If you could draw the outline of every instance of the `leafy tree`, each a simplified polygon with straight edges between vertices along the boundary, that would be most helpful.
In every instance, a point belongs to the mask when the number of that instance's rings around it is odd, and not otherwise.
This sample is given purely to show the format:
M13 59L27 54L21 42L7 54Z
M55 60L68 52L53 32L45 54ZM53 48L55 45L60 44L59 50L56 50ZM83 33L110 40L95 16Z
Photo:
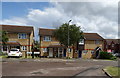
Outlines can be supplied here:
M33 46L34 50L35 50L39 51L40 47L39 49L40 43L38 41L34 41L34 48Z
M60 43L66 46L66 47L71 46L73 45L81 39L83 38L83 32L81 30L80 26L76 26L76 24L70 25L67 23L64 24L59 27L59 28L54 31L54 35L56 39L60 41ZM68 31L69 33L69 45L68 42Z
M2 40L3 45L6 45L6 42L8 42L8 38L7 33L6 31L0 31L0 36L2 36L2 38L0 39L2 39L1 42Z

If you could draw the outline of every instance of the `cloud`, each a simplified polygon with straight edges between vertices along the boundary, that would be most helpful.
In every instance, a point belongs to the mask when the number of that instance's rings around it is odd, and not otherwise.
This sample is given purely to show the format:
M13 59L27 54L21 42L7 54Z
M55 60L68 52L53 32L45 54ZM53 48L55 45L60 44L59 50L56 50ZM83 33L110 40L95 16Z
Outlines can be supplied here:
M27 25L27 21L28 22L25 18L18 17L14 17L10 19L5 19L0 21L0 24L5 24L18 25Z
M71 18L72 22L70 23L75 24L76 24L81 27L84 32L87 32L98 33L105 38L117 38L118 36L118 9L117 2L112 4L113 3L95 2L51 2L50 4L54 6L55 7L48 7L43 9L45 10L35 9L30 9L28 13L25 18L19 17L17 17L9 19L4 19L2 22L2 23L7 24L31 25L35 26L37 28L43 27L46 28L55 28L59 26L63 23L65 23L69 21Z

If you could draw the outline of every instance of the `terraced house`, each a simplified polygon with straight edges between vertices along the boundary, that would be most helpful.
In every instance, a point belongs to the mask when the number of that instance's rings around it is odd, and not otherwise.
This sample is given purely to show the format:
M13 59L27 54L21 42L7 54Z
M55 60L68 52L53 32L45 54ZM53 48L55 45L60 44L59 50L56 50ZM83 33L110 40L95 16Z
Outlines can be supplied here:
M105 51L115 53L120 53L120 39L105 39Z
M25 52L31 52L32 44L33 44L34 30L32 26L24 26L10 25L0 25L0 26L2 29L2 31L6 31L7 33L7 37L8 35L9 41L7 42L7 46L5 47L1 46L1 50L3 51L7 51L7 52L12 48L17 48L21 50L21 53L22 51L24 55Z
M78 42L76 46L74 46L70 47L70 52L67 52L66 47L64 45L60 45L59 41L55 39L55 36L54 38L53 33L55 29L48 29L40 28L39 31L40 40L41 56L44 57L63 57L78 58L90 58L92 57L92 53L97 47L101 47L99 48L104 49L104 40L99 34L95 33L84 33L84 39L80 40L80 42Z

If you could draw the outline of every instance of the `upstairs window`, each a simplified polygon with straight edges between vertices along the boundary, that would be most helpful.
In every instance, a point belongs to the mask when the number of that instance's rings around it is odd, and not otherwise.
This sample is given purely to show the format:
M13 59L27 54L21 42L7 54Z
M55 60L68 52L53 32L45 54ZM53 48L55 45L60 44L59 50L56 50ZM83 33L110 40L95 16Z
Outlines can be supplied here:
M112 47L114 47L114 44L112 44Z
M100 44L100 42L101 41L97 40L96 39L95 44Z
M84 44L84 39L80 39L79 44Z
M27 38L27 34L25 33L19 33L18 35L18 39L26 39Z
M51 36L44 36L43 42L44 41L51 41Z

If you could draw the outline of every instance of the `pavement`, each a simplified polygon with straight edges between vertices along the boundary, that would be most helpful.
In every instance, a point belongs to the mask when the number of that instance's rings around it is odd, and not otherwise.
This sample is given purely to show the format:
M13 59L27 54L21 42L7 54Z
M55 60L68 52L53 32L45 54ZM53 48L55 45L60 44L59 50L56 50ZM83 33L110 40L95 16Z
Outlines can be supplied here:
M47 59L49 58L35 59L27 59L11 58L4 58L6 59L2 59L2 76L33 76L31 77L37 76L35 77L44 76L42 77L47 76L66 76L75 78L78 77L94 77L92 76L96 77L98 76L100 77L104 77L108 78L108 76L106 76L106 75L102 70L104 67L109 66L118 66L118 62L116 61L102 60L86 59L57 59L51 58Z

